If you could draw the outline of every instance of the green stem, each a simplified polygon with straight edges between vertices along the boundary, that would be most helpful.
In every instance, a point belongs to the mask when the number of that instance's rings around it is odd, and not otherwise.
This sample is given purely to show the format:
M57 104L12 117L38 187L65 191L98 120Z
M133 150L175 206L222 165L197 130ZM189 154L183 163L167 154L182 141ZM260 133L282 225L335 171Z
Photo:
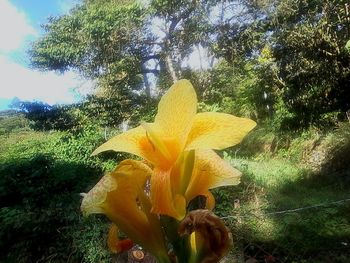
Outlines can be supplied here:
M170 259L169 259L168 255L160 254L156 256L156 259L158 263L171 263Z
M191 255L191 251L190 244L188 236L181 237L178 233L178 231L179 221L173 218L165 216L161 216L161 222L164 228L166 236L167 236L168 240L171 244L175 254L179 263L185 263L189 262Z

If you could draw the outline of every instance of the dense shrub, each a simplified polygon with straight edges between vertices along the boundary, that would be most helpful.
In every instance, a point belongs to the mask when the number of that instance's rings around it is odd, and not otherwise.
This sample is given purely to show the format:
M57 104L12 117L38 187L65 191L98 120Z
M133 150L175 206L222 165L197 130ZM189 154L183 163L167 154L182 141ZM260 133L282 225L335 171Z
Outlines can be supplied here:
M0 261L9 262L28 262L47 261L51 260L55 262L77 262L84 258L86 262L97 262L93 259L104 259L108 253L104 251L102 240L104 236L95 233L87 235L89 225L93 224L94 229L105 230L105 223L101 221L87 221L82 219L79 209L81 198L79 193L87 191L94 185L105 169L109 169L116 162L111 159L90 157L92 150L103 140L97 129L92 127L75 135L64 133L47 134L46 138L25 140L10 147L0 158ZM95 242L92 238L98 239L102 247L95 247L92 251L90 243ZM115 159L119 157L110 155Z
M24 118L23 114L19 114L15 111L8 110L10 111L6 111L0 112L0 136L3 135L8 136L11 132L24 130L28 130L29 128L29 122L28 120Z

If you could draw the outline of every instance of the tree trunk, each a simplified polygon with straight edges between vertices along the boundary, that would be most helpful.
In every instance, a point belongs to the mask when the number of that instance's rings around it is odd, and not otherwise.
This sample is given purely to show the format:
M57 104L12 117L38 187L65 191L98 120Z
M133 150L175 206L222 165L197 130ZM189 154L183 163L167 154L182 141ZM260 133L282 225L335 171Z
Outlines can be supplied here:
M144 83L146 96L150 98L151 96L151 92L150 85L147 74L147 68L145 64L147 62L144 62L141 67L142 69L143 81Z
M147 73L144 73L143 75L143 79L145 87L145 92L148 98L152 97L151 96L151 91L150 84L148 78Z
M175 69L174 68L173 61L169 53L167 53L166 58L165 57L166 61L167 69L171 76L173 82L176 82L178 79L176 75Z

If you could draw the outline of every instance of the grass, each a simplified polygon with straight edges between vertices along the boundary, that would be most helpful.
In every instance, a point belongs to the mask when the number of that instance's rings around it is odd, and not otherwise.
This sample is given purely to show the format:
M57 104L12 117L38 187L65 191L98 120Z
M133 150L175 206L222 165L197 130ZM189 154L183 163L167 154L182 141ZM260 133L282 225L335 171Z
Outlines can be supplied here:
M246 258L252 257L262 262L267 262L267 258L285 262L348 262L350 241L350 202L332 203L336 201L350 198L350 183L347 165L337 166L336 174L330 169L314 169L309 164L309 156L318 151L323 152L323 159L317 166L330 168L336 161L349 159L349 141L348 136L350 128L346 126L323 135L315 134L312 131L292 139L287 148L282 148L272 154L262 150L259 155L255 152L247 158L247 152L244 148L245 157L225 155L233 165L243 172L242 182L238 187L215 191L218 200L217 213L221 216L232 216L225 219L231 227L237 242L236 249L243 250ZM233 200L240 200L240 209L234 209ZM307 209L289 212L284 210L303 208ZM258 141L257 136L253 141ZM324 204L316 207L309 207ZM281 213L276 212L286 211Z
M217 202L215 213L224 218L231 228L236 244L231 252L231 257L236 258L242 253L247 260L250 256L261 262L295 262L347 262L350 257L350 202L331 203L340 200L350 198L350 128L350 124L342 124L336 129L321 133L311 129L301 134L285 134L277 136L263 128L257 129L241 145L223 154L233 165L243 172L242 181L239 186L218 188L214 192ZM63 133L36 132L23 130L0 136L0 160L5 162L38 154L38 149L44 153L48 152L54 161L52 172L63 171L58 173L60 178L75 177L76 173L80 173L83 166L99 167L104 170L110 169L116 162L88 157L100 138L89 131L76 137ZM73 243L78 251L83 254L86 262L104 261L109 256L99 242L105 235L105 223L97 218L96 221L77 223L77 231L72 233ZM281 211L302 208L308 209L275 213ZM309 208L321 204L325 205ZM39 172L39 168L33 172Z
M47 141L49 133L47 132L39 132L28 130L25 130L17 132L8 134L9 135L0 135L0 155L5 154L8 149L12 146L20 142L29 140L40 141Z

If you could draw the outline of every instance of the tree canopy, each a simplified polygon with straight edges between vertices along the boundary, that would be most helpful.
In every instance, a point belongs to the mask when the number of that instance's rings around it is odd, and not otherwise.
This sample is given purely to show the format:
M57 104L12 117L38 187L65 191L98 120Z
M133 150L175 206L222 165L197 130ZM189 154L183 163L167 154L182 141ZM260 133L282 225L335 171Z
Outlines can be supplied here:
M97 80L101 96L107 98L115 98L126 101L141 96L146 96L144 102L151 96L151 84L156 83L160 86L167 86L178 78L190 78L208 104L215 104L233 113L253 116L260 121L274 119L277 128L298 128L317 123L328 123L345 116L344 112L350 108L349 74L350 68L350 53L347 47L350 36L350 25L349 4L344 0L309 0L262 0L258 1L242 0L218 1L213 0L191 1L178 1L156 0L143 2L108 0L84 0L67 14L51 18L44 27L46 33L34 43L30 52L33 66L40 69L61 71L76 70L86 77ZM195 70L187 67L183 62L199 47L205 48L211 58L202 58L210 67L205 70ZM124 106L121 111L131 109ZM129 103L130 108L136 103Z

